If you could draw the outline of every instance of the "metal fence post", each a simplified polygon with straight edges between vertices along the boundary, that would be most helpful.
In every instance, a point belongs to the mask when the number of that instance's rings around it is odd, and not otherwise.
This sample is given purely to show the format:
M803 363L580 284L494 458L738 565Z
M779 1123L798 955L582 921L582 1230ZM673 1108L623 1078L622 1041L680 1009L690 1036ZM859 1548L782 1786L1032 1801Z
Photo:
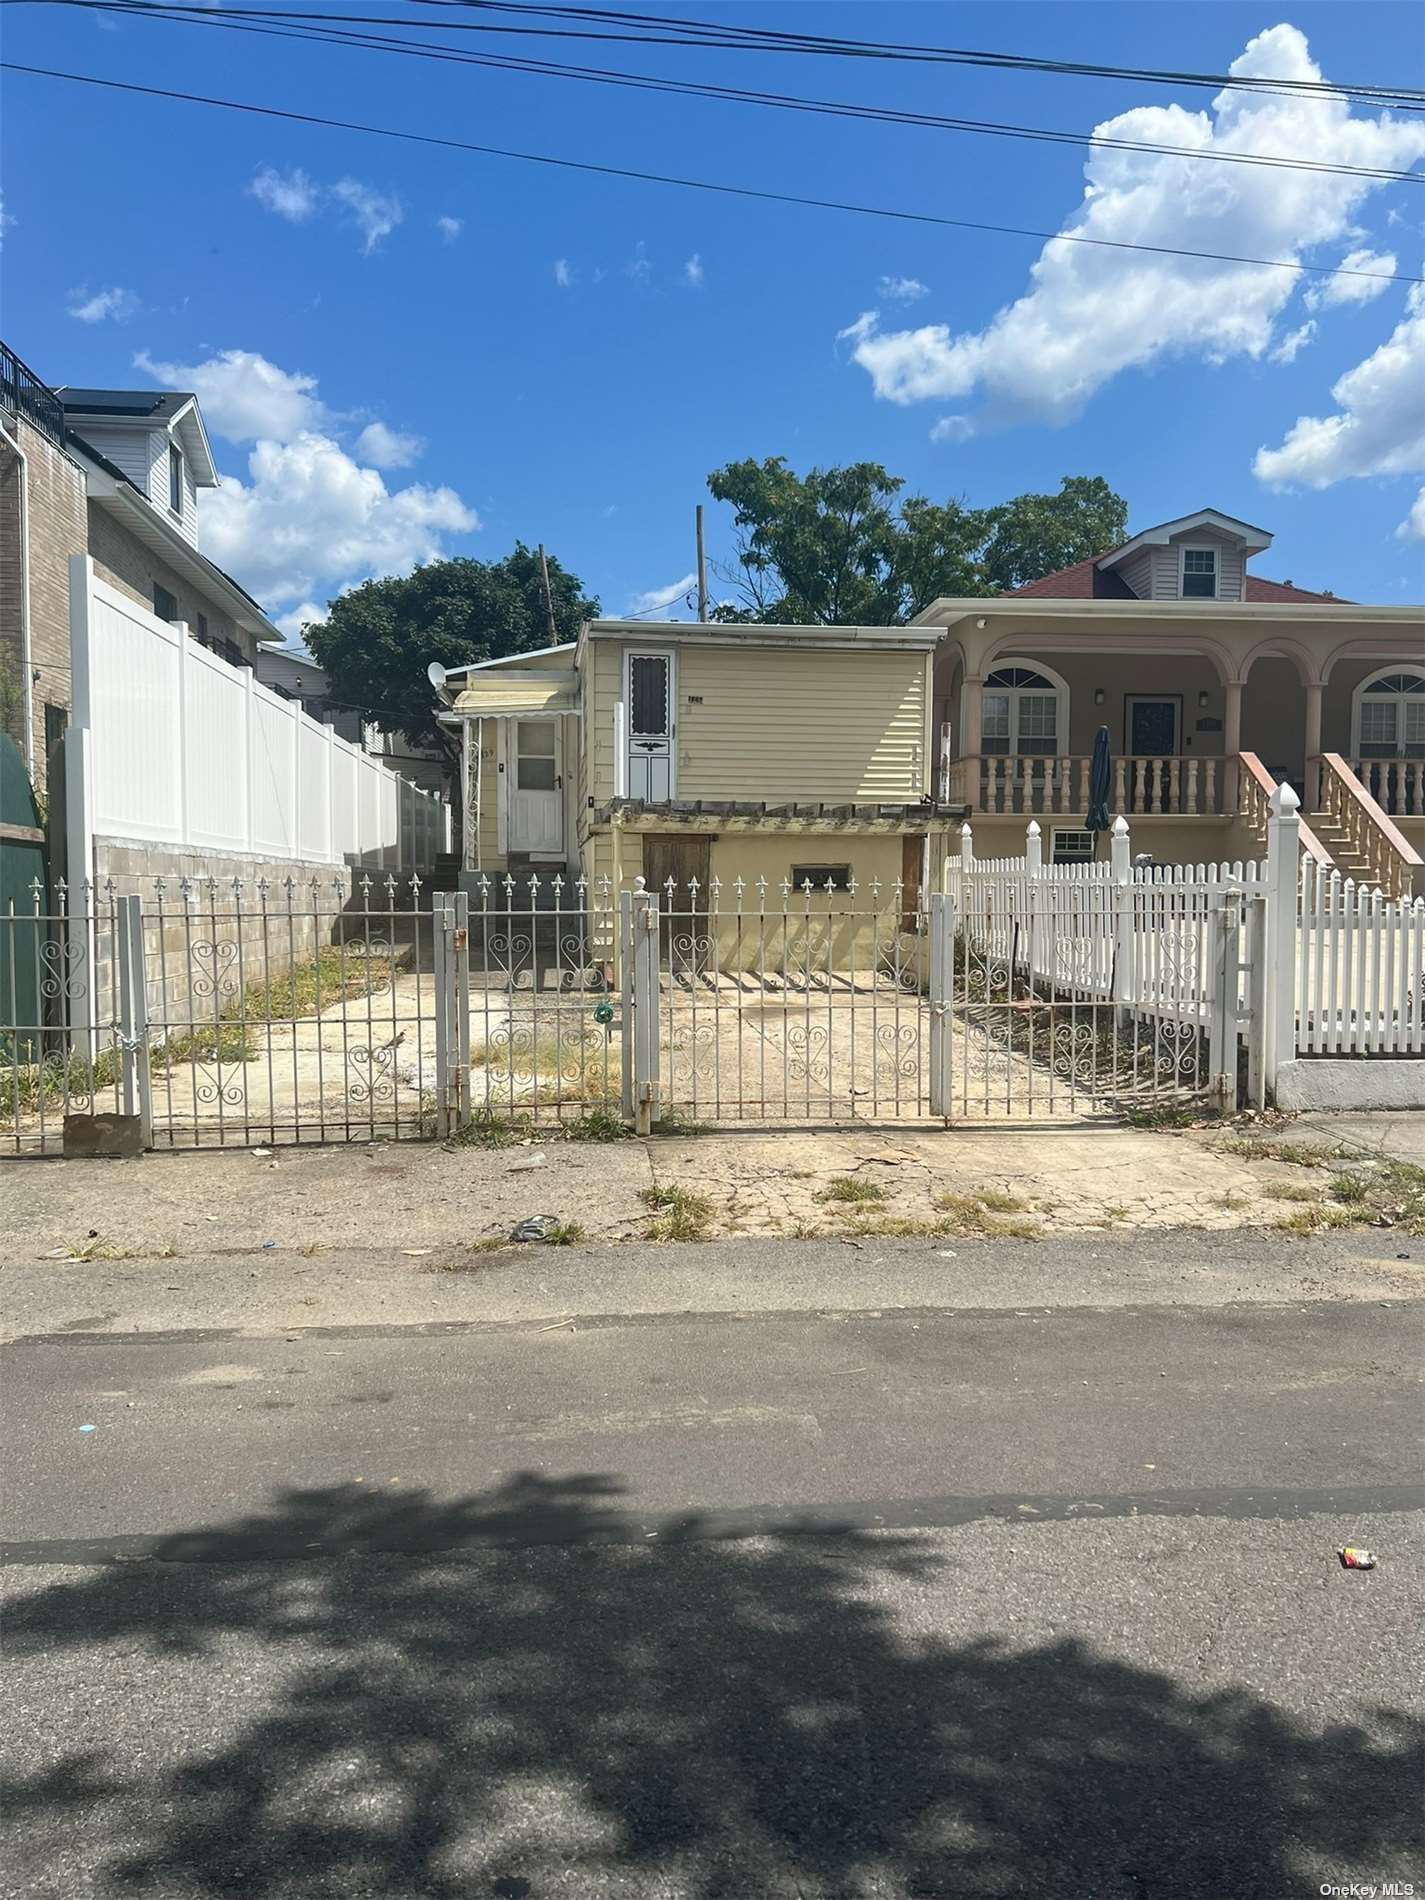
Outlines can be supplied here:
M932 1115L949 1121L953 1099L952 1051L953 1041L953 989L955 914L953 901L948 894L935 894L930 898L929 979L930 1038L930 1109Z
M631 981L633 1024L633 1117L638 1134L649 1134L657 1111L658 1085L658 1021L659 915L656 895L642 888L642 878L632 897L632 942Z
M452 1040L455 1067L451 1097L459 1128L468 1125L471 1117L471 1044L470 1007L469 899L467 891L461 890L455 893L448 912L452 922L451 990Z
M1268 1095L1275 1097L1279 1067L1296 1056L1296 953L1298 924L1299 840L1299 798L1291 786L1283 780L1270 797L1266 865L1266 958L1264 1084Z
M114 953L116 962L119 1047L123 1114L139 1117L142 1147L152 1148L152 1102L142 903L139 895L124 895L117 900Z
M436 1087L435 1133L443 1137L451 1134L450 1101L450 1072L452 1067L450 990L451 986L448 893L434 892L431 898L432 975L434 1015Z

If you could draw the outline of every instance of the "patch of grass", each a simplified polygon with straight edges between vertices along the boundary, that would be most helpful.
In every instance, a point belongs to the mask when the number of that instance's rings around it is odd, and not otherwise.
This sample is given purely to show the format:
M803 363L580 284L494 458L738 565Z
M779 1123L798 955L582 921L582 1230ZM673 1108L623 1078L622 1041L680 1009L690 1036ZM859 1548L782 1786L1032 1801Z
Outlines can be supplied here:
M677 1110L667 1110L653 1123L652 1132L657 1137L696 1137L710 1132L711 1124L690 1119Z
M112 1046L99 1051L92 1062L76 1053L55 1054L38 1063L7 1064L0 1068L0 1112L11 1117L19 1110L36 1110L42 1103L46 1109L69 1102L73 1106L86 1101L101 1106L95 1099L101 1092L113 1090L120 1071L119 1056Z
M1274 1223L1278 1231L1302 1235L1311 1235L1327 1230L1360 1225L1357 1215L1347 1208L1323 1202L1318 1202Z
M832 1178L814 1197L818 1202L848 1205L858 1205L883 1202L886 1197L884 1188L872 1182L860 1180L851 1176L838 1176Z
M1110 1204L1104 1208L1105 1219L1113 1225L1127 1220L1130 1211L1127 1206L1116 1204ZM1230 1195L1224 1201L1225 1206L1234 1205Z
M153 1046L151 1052L151 1066L156 1070L168 1069L177 1064L196 1062L236 1063L245 1061L258 1053L257 1044L247 1025L230 1020L209 1025L196 1025Z
M600 1107L593 1107L576 1119L565 1123L563 1127L564 1139L577 1142L611 1142L632 1138L633 1131L620 1115Z
M1159 1104L1142 1104L1125 1108L1123 1118L1128 1125L1136 1129L1153 1130L1169 1130L1211 1125L1217 1118L1199 1104L1176 1102L1167 1102Z
M1321 1198L1319 1190L1315 1187L1304 1183L1292 1182L1264 1184L1261 1190L1266 1197L1275 1200L1292 1202L1315 1203Z
M127 1247L107 1242L95 1237L80 1243L69 1251L67 1258L72 1261L84 1262L162 1259L176 1258L176 1251L172 1245L153 1247Z
M936 1230L948 1236L1038 1238L1041 1231L1037 1223L1027 1218L1008 1218L1009 1206L1020 1210L1024 1204L1011 1195L989 1190L975 1193L943 1193L935 1197L934 1205L945 1214L948 1220Z
M450 1138L453 1145L498 1149L515 1145L528 1137L531 1127L527 1117L520 1115L506 1115L487 1106L473 1111L470 1120L459 1128Z
M990 1212L1003 1213L1024 1212L1028 1205L1024 1200L1008 1191L985 1189L977 1191L977 1197L981 1206Z
M1370 1195L1371 1182L1367 1176L1361 1173L1343 1172L1336 1175L1328 1189L1331 1200L1346 1204L1360 1204L1365 1202Z
M647 1228L648 1237L655 1240L674 1241L699 1241L709 1239L713 1210L711 1201L702 1194L681 1188L652 1186L641 1191L640 1198L656 1215Z
M582 1224L576 1220L559 1220L546 1236L545 1245L566 1246L581 1243L586 1239L586 1231Z
M282 1021L310 1016L339 1002L387 989L395 973L396 961L389 951L369 949L359 936L343 944L328 945L265 983L248 984L240 1007L230 1005L225 1015L242 1015L248 1023Z
M1341 1150L1318 1147L1305 1143L1274 1140L1259 1141L1246 1136L1232 1135L1221 1141L1220 1151L1251 1160L1273 1160L1308 1169L1325 1168L1331 1160L1339 1158Z

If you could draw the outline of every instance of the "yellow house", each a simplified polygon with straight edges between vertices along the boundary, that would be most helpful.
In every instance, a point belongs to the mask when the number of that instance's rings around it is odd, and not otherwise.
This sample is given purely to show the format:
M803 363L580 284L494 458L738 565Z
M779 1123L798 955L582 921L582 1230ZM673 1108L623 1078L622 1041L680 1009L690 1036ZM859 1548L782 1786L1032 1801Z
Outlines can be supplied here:
M466 812L462 882L533 873L545 884L584 876L591 889L623 889L641 877L652 887L672 878L680 892L765 879L772 889L900 883L910 905L943 846L948 819L933 806L932 694L939 628L752 626L601 620L587 624L576 643L445 673L442 694L463 735Z

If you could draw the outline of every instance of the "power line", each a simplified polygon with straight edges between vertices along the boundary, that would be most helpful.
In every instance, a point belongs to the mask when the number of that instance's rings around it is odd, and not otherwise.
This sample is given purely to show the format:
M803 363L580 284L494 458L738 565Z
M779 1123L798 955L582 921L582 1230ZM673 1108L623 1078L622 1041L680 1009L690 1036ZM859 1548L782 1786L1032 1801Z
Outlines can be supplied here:
M1425 184L1425 173L1248 152L1213 150L916 112L849 101L833 101L493 54L483 54L438 42L415 43L393 36L350 31L338 26L294 25L290 22L352 22L399 25L407 22L385 16L321 13L281 9L224 7L220 13L201 6L153 4L153 0L44 0L48 3L128 15L171 24L194 25L310 41L537 76L561 78L679 97L693 97L865 121L1046 143L1356 177L1373 181Z
M770 190L511 149L437 135L332 118L289 109L41 67L13 61L0 61L0 69L137 95L167 99L264 117L607 177L666 185L719 195L889 219L895 221L1125 251L1286 270L1309 275L1365 277L1384 282L1417 283L1423 280L1414 275L1364 270L1139 243L948 217L943 215Z
M1350 97L1377 104L1398 102L1409 110L1425 107L1425 90L1304 80L1269 75L1217 74L1168 69L1129 68L985 50L809 34L774 28L752 27L592 7L530 5L526 0L410 0L410 4L569 21L595 21L635 29L631 34L596 33L567 26L557 28L497 27L490 30L561 37L598 38L620 37L638 43L679 45L973 65L1070 77L1098 77L1164 85L1275 91L1306 97ZM682 28L690 37L669 37L668 28Z

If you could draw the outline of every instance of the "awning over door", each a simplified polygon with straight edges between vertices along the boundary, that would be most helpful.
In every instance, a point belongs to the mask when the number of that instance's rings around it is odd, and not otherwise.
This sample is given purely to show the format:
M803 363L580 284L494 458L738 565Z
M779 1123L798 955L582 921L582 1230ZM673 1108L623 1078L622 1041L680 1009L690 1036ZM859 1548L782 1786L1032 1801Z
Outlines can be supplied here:
M577 712L577 674L572 670L500 668L467 676L468 682L453 702L456 713L486 717L541 716Z

